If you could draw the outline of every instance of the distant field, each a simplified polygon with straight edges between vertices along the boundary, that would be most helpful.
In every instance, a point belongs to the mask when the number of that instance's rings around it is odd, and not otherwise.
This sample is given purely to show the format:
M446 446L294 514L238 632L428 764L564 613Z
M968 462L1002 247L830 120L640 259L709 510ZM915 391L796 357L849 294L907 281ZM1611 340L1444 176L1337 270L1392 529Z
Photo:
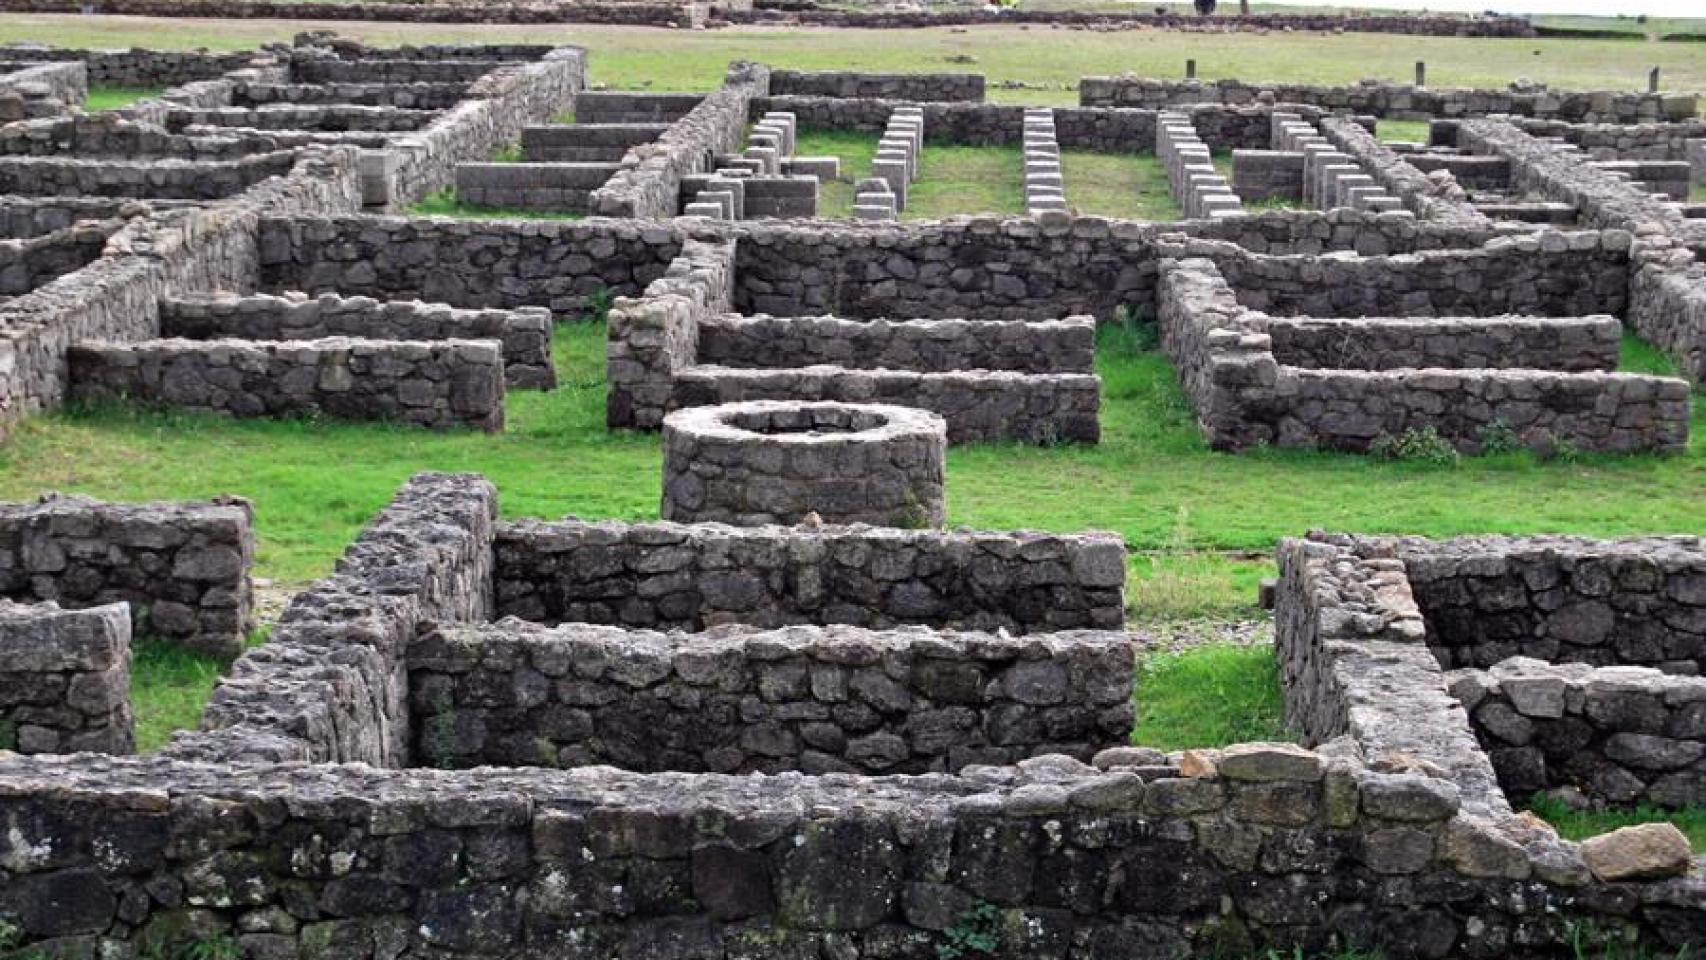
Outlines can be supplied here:
M1496 40L1373 34L1249 33L1204 34L1151 30L1100 32L1004 26L894 30L733 28L711 31L565 25L456 25L314 21L161 19L102 16L10 14L0 20L0 42L32 42L79 46L237 49L290 40L295 33L312 29L335 30L377 44L496 41L580 43L591 48L593 81L621 89L702 90L716 87L731 59L753 59L793 68L886 71L977 71L991 78L990 98L1004 103L1074 103L1080 75L1131 72L1163 77L1182 76L1185 59L1197 59L1200 76L1346 83L1365 78L1406 79L1418 58L1427 61L1430 81L1438 86L1501 86L1520 76L1569 87L1642 90L1649 69L1660 66L1668 89L1706 89L1706 48L1693 44L1637 44L1616 40Z

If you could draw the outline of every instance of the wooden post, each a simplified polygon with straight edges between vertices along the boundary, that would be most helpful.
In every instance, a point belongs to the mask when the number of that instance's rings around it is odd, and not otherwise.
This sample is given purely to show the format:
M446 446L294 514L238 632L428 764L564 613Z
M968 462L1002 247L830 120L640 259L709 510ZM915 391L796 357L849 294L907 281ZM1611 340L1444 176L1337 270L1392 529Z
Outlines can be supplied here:
M1658 93L1660 85L1660 68L1656 66L1650 72L1648 80L1648 93Z
M1186 59L1186 79L1195 79L1197 74L1196 63L1195 59Z
M1415 86L1420 87L1426 86L1426 65L1424 61L1419 60L1415 62Z

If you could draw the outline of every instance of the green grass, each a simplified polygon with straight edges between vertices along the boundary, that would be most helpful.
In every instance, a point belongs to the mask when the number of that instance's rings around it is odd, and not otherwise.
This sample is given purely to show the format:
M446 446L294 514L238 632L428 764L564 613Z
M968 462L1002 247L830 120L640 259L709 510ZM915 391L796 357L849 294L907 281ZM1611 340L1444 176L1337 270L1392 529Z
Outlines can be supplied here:
M1690 192L1690 200L1694 202L1706 202L1706 185L1699 184L1691 185Z
M1578 841L1624 827L1653 822L1670 822L1685 834L1696 854L1706 854L1706 808L1687 808L1680 810L1662 810L1646 807L1625 811L1576 811L1546 797L1536 796L1528 808L1554 827L1564 839Z
M1132 743L1167 750L1222 746L1240 742L1292 740L1283 723L1284 705L1277 664L1271 647L1219 645L1196 648L1177 654L1152 654L1139 663L1136 694L1137 723Z
M1633 334L1625 333L1621 342L1618 372L1670 377L1679 376L1678 364L1672 357L1648 342Z
M485 219L574 220L584 219L585 214L573 213L559 213L484 207L461 203L456 197L454 189L446 189L430 196L408 208L409 215ZM517 162L510 160L503 160L501 154L494 158L494 162Z
M1414 121L1381 119L1377 121L1376 132L1377 139L1383 142L1410 142L1428 144L1430 137L1430 125L1428 121Z
M174 731L197 728L204 708L224 669L222 661L186 651L174 645L146 642L137 647L132 666L131 694L135 713L137 750L144 753L156 751L168 742Z
M1024 214L1023 165L1022 152L1018 146L954 146L927 143L921 155L919 179L911 185L902 218L908 220L938 219L959 215L1000 214Z
M1165 169L1153 154L1108 153L1079 150L1061 150L1062 173L1069 205L1080 214L1152 221L1172 221L1180 218L1181 212L1171 193Z
M1129 72L1158 77L1181 77L1185 58L1197 59L1200 76L1345 84L1369 77L1408 82L1416 59L1427 60L1430 85L1502 87L1519 75L1572 88L1643 90L1648 68L1661 66L1668 90L1706 89L1706 58L1691 44L1632 44L1623 41L1488 39L1377 34L1117 32L1105 33L1003 25L965 29L851 30L753 29L694 31L579 25L474 25L362 23L355 32L372 45L436 42L577 42L590 47L593 80L621 89L708 90L719 84L729 60L751 59L794 69L893 72L975 69L991 78L990 98L1000 103L1074 103L1080 75ZM16 13L0 21L0 42L27 41L97 48L130 47L240 49L289 40L297 32L319 28L352 32L351 24L331 21L161 19ZM1018 81L1033 88L1001 89L1001 81ZM969 68L950 59L958 55L977 58Z
M819 216L827 218L851 217L854 198L853 186L858 179L869 177L878 139L874 134L820 129L802 129L796 133L795 154L802 156L835 156L841 160L839 178L821 183L819 199Z
M125 108L139 100L159 96L164 90L159 88L93 87L89 91L83 108L89 112L104 112Z

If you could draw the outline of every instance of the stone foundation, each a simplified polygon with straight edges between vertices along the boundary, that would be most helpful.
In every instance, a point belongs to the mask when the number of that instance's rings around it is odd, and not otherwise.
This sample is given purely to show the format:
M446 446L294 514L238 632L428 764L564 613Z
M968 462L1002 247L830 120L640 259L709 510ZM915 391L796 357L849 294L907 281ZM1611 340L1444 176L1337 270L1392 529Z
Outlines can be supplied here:
M0 599L0 748L23 754L79 753L83 752L125 754L134 751L134 724L130 701L131 636L129 610L124 604L112 604L73 611L60 609L56 604L18 605Z
M793 525L814 516L824 523L939 528L946 524L946 423L936 414L890 405L758 401L679 410L666 417L663 424L664 468L662 518L669 521L730 523L738 526Z
M579 624L547 628L507 620L491 626L438 628L412 644L407 655L417 762L438 767L613 765L636 771L911 773L960 770L969 765L1013 763L1037 755L1063 752L1087 761L1103 744L1128 740L1132 722L1132 649L1125 633L1072 631L1019 639L976 633L938 633L920 627L878 632L852 627L793 627L771 631L728 629L693 634L648 632Z

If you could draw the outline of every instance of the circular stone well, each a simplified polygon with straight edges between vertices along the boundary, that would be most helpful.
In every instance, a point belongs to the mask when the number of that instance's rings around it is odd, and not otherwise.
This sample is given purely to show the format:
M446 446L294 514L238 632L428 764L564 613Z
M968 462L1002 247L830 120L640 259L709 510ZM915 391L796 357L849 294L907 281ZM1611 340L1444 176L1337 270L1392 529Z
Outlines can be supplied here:
M929 411L890 405L811 401L755 401L674 411L664 419L663 519L682 522L720 522L737 525L798 524L814 511L825 524L860 523L901 527L939 527L945 524L946 423L942 417Z

